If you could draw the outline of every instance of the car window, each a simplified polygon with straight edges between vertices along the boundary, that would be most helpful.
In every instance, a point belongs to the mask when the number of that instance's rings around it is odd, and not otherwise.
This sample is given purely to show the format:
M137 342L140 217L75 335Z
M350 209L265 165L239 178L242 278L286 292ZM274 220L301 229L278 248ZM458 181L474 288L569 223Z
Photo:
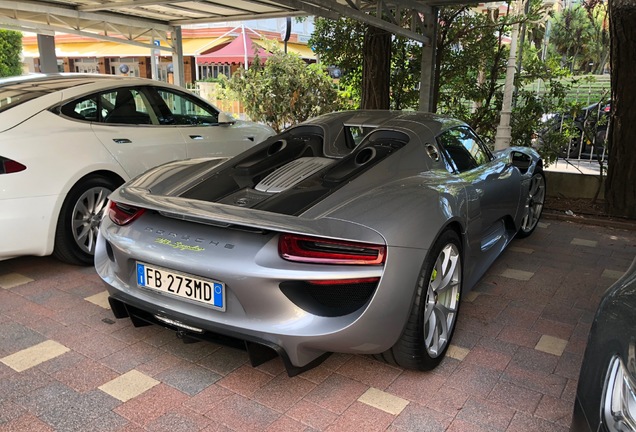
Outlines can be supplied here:
M120 88L99 94L97 102L101 115L99 121L110 124L153 124L152 117L154 114L149 107L147 99L138 88Z
M140 90L133 88L120 88L88 96L68 102L60 107L59 112L63 115L78 120L110 124L159 124L154 113L148 109L150 105L146 97Z
M376 128L371 126L357 125L347 125L345 124L343 129L345 134L345 139L347 148L352 149L358 146L365 136L366 136Z
M160 124L191 125L204 126L218 124L218 111L211 106L206 105L202 102L190 96L180 92L162 88L155 89L159 97L155 101Z
M445 155L452 163L458 172L463 172L475 168L488 162L491 160L491 154L476 135L468 127L459 127L445 131L437 137L437 141L444 151Z
M98 121L98 100L97 96L90 96L92 97L85 98L67 103L61 107L60 112L64 115L74 119L94 122Z
M90 83L95 80L84 77L65 77L52 75L47 77L14 77L2 80L0 87L0 112L10 109L21 104L45 95L66 89L77 85Z

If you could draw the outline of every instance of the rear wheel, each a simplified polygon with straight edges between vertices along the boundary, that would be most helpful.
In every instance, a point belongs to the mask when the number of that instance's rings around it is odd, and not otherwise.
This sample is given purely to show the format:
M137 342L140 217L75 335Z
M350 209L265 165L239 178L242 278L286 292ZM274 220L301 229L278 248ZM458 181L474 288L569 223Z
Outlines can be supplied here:
M537 169L531 178L528 196L525 207L526 213L521 223L517 236L523 238L530 236L534 231L539 221L542 211L545 199L546 187L545 177L541 169Z
M105 177L95 176L84 180L73 187L67 196L61 209L57 225L53 255L62 261L77 265L93 265L95 245L101 219L107 203L108 196L116 187L113 181Z
M452 338L459 308L462 284L462 259L460 239L452 229L443 232L430 251L423 265L416 287L416 293L408 321L402 335L394 346L376 357L401 367L420 370L430 370L437 366L443 358Z

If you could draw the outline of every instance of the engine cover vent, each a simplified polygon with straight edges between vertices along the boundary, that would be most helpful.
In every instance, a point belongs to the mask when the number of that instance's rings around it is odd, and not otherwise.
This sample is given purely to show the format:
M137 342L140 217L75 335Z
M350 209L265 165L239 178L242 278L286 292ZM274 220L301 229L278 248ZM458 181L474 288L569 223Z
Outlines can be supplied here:
M254 187L259 192L278 193L288 190L303 180L321 170L334 162L333 159L318 157L302 157L291 162L281 167L270 174Z

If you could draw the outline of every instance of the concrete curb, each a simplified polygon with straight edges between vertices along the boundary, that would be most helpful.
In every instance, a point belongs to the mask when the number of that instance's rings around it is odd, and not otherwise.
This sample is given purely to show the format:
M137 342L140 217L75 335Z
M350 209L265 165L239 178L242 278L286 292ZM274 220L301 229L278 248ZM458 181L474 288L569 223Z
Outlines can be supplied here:
M542 216L547 219L559 220L588 225L609 227L617 229L636 231L636 220L624 219L619 219L607 217L602 217L591 215L578 215L570 216L560 211L548 209L544 209Z

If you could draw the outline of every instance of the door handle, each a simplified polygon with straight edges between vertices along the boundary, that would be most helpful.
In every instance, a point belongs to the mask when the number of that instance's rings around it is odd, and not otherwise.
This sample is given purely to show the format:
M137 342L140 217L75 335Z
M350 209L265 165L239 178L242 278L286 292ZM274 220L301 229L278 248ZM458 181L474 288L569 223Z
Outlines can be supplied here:
M194 140L203 140L203 137L200 135L190 135L190 138Z
M255 140L255 136L246 136L244 137L253 142Z
M113 138L113 141L118 144L122 144L131 143L132 141L126 138Z

